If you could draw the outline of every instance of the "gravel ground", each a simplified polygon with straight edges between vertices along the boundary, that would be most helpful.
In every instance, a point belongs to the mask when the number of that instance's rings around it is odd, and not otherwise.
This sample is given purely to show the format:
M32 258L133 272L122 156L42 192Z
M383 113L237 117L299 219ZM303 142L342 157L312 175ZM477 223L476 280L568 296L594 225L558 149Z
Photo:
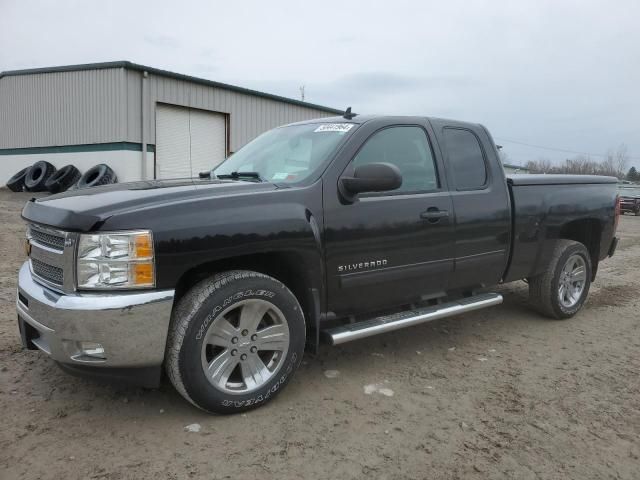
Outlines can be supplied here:
M307 355L299 372L284 392L267 406L246 414L223 417L208 416L189 405L167 384L155 391L98 384L66 375L41 353L21 350L15 320L16 275L23 258L24 227L18 214L27 196L0 191L0 412L0 479L251 478L369 478L418 479L458 478L577 479L608 478L638 479L640 475L640 300L640 217L624 216L620 223L621 244L615 257L603 263L585 308L574 320L550 322L527 308L527 287L521 282L496 288L506 297L501 306L333 348L324 346L318 355Z

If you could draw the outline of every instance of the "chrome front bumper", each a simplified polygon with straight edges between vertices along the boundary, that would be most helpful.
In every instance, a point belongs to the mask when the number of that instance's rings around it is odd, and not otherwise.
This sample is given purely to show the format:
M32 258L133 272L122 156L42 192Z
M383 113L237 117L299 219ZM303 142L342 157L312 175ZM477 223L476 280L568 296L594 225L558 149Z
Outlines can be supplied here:
M23 343L30 348L37 347L58 362L69 365L122 368L159 366L163 362L174 294L173 290L130 292L60 294L38 283L33 279L28 263L24 263L19 272L17 311ZM82 348L82 342L100 344L104 350L103 359L86 355Z

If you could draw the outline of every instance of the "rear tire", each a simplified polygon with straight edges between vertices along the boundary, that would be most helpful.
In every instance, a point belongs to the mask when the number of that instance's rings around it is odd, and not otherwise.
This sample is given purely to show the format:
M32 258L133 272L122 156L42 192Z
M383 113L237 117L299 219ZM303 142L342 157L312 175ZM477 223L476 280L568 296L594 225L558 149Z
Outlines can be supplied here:
M237 413L258 407L275 397L289 382L301 362L305 344L305 322L301 308L296 298L286 286L277 280L261 273L239 270L221 273L197 284L179 300L173 311L167 346L166 371L173 385L182 396L196 406L206 411L219 414Z
M574 316L581 308L587 298L591 282L592 268L590 256L586 247L579 242L568 240L559 240L553 251L548 265L544 273L538 276L529 278L529 296L531 305L545 316L555 319L565 319Z

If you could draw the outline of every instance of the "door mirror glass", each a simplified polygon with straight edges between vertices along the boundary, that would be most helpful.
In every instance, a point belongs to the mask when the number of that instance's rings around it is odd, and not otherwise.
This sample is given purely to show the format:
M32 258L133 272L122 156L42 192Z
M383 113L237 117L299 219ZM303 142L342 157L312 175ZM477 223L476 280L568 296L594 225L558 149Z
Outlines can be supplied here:
M356 166L354 170L353 177L344 177L340 179L340 184L342 192L348 197L352 197L360 193L371 192L382 192L398 189L402 184L402 176L397 166L387 163L369 163L362 165Z

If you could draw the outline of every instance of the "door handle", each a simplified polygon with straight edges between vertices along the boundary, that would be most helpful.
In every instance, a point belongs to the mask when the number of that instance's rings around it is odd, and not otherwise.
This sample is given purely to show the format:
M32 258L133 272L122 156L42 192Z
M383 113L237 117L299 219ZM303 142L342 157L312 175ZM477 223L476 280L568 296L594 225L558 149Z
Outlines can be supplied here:
M441 210L436 207L430 207L425 211L420 214L420 218L428 220L431 223L437 223L440 219L449 217L449 212L446 210Z

